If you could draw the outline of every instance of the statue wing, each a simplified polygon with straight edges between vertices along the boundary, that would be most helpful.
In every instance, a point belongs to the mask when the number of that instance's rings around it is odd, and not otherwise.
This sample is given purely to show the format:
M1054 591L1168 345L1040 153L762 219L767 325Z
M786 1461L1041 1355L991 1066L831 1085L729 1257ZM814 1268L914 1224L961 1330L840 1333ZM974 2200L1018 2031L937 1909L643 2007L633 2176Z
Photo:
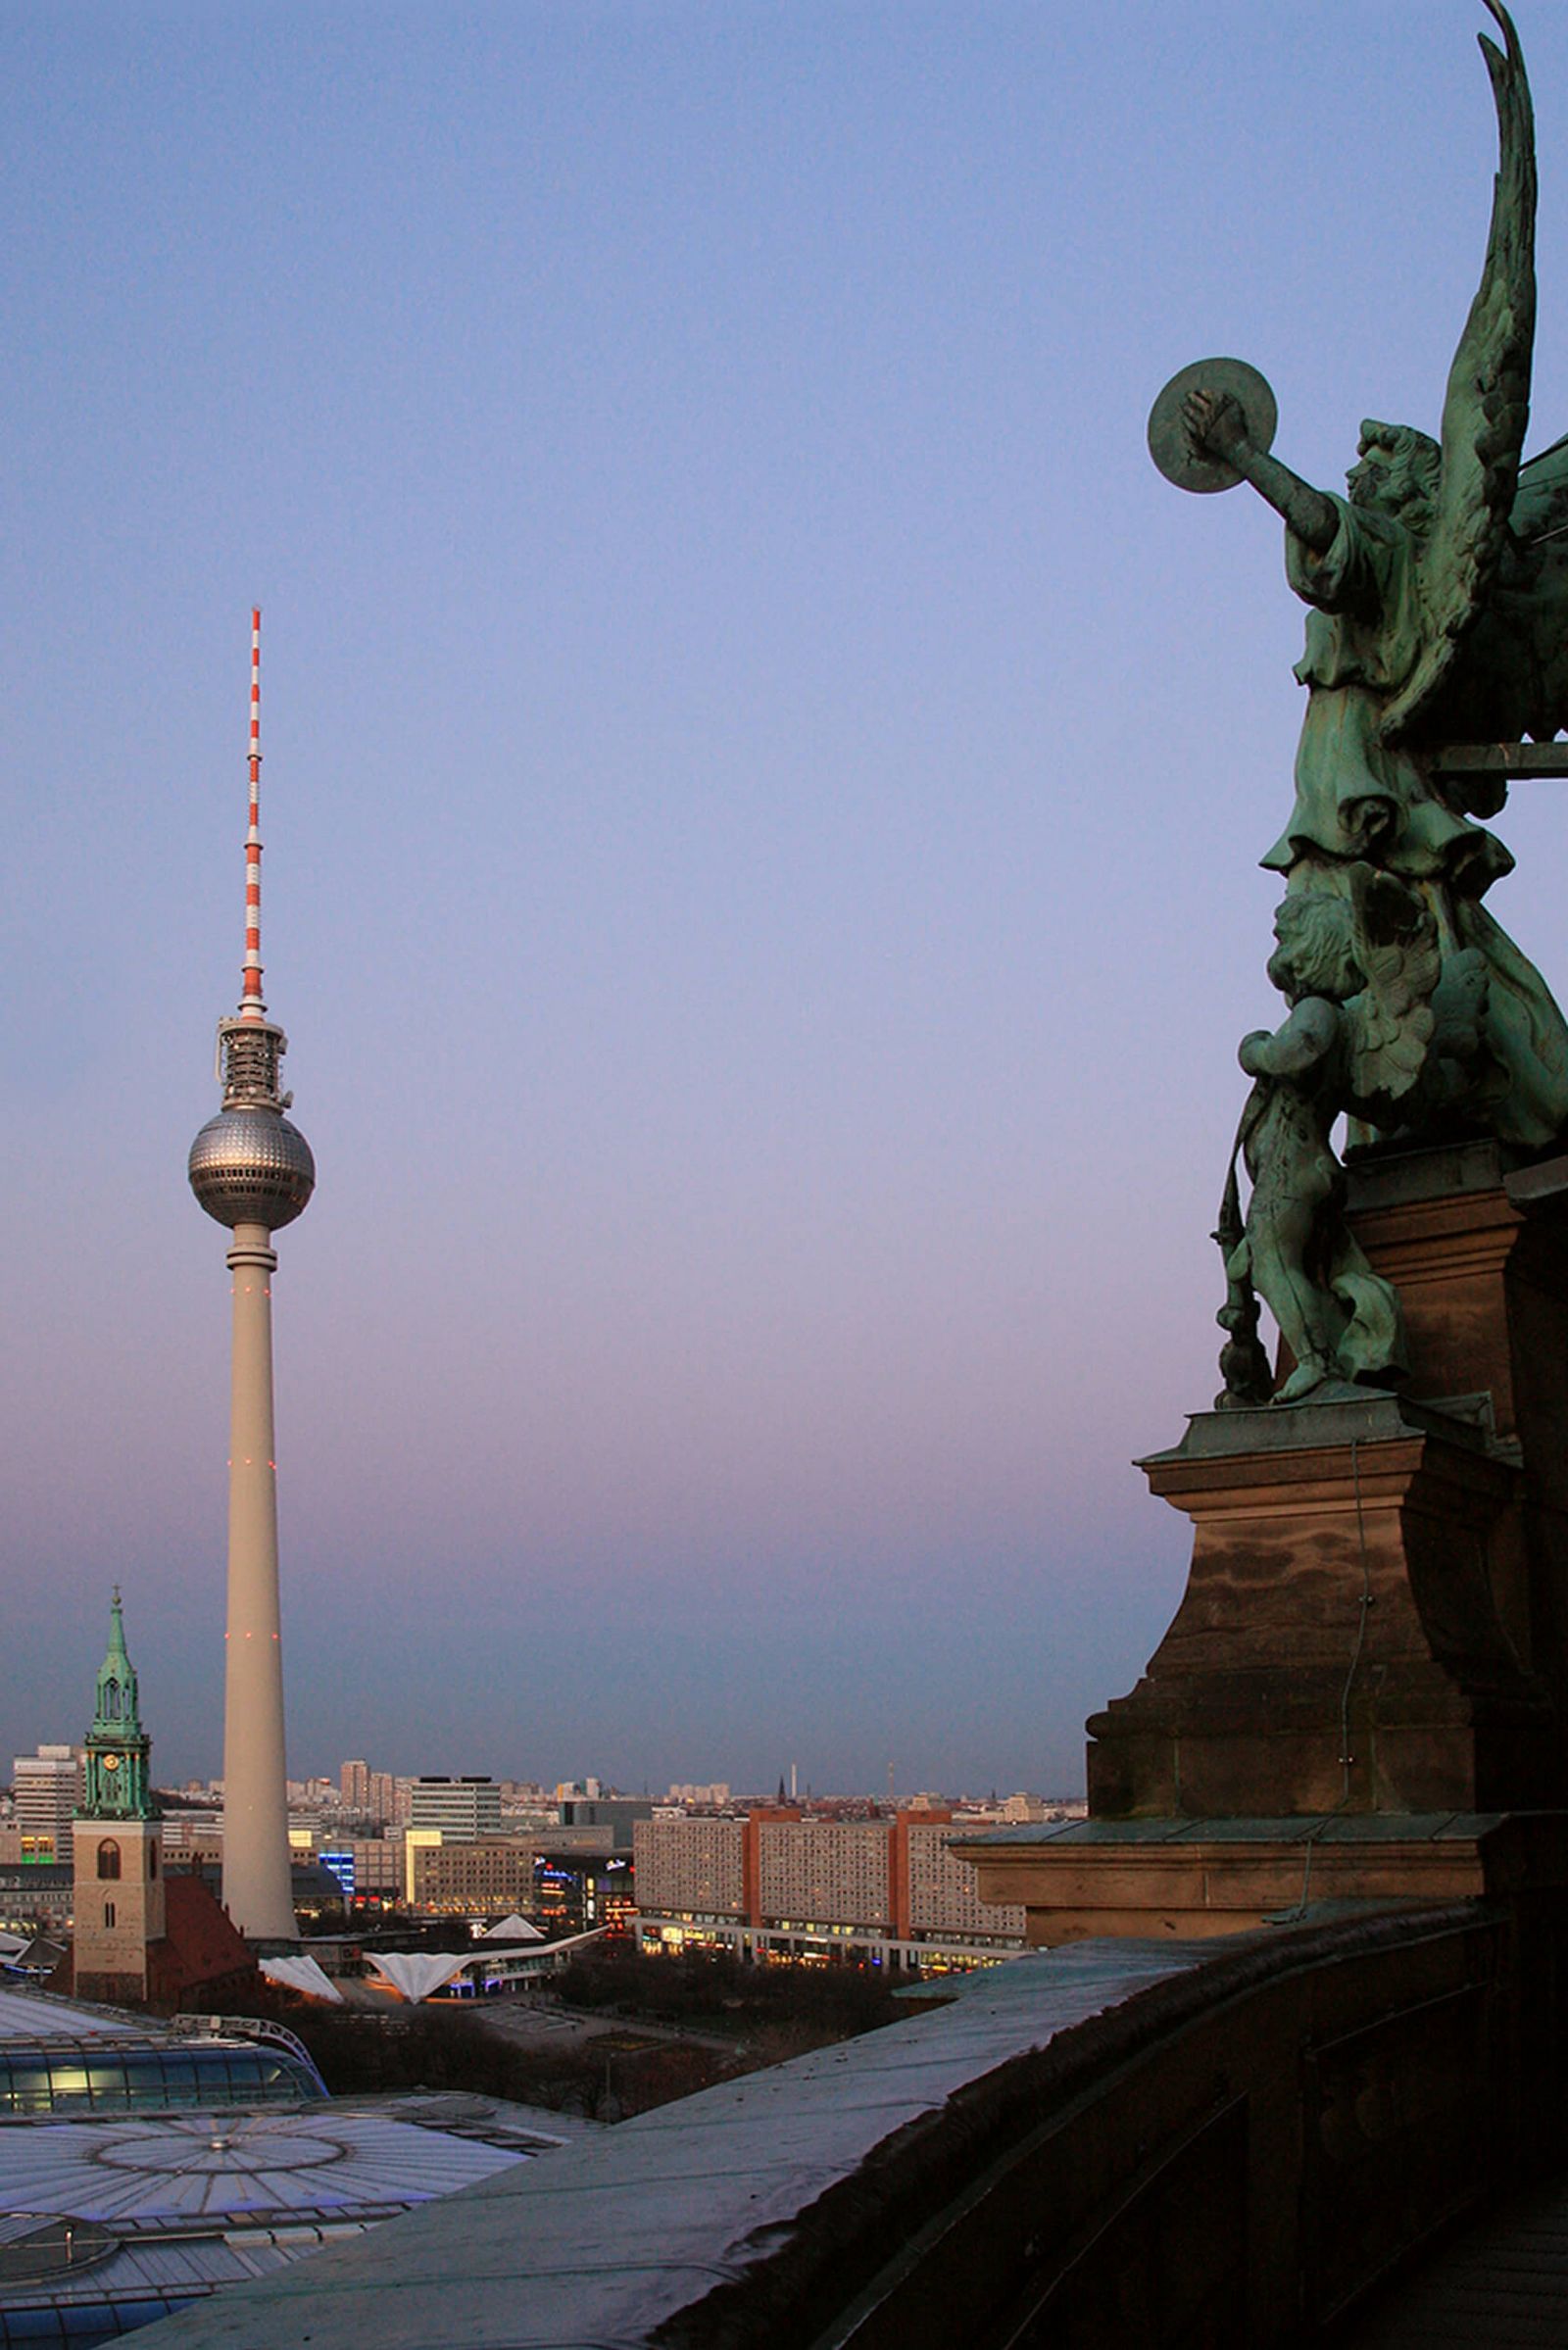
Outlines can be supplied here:
M1568 435L1564 435L1522 465L1509 524L1516 538L1524 545L1557 534L1568 521Z
M1504 37L1504 50L1481 35L1498 120L1499 157L1484 271L1448 376L1442 427L1442 465L1436 516L1421 559L1422 647L1410 674L1382 715L1381 732L1391 742L1405 733L1438 693L1490 586L1506 534L1527 422L1536 300L1534 239L1537 189L1532 104L1518 38L1502 0L1484 0Z
M1367 983L1345 1006L1348 1027L1349 1088L1356 1111L1378 1125L1388 1123L1388 1108L1411 1092L1420 1077L1436 1025L1431 1000L1441 975L1442 961L1436 920L1419 897L1397 879L1363 863L1350 868L1351 904L1355 918L1356 954Z

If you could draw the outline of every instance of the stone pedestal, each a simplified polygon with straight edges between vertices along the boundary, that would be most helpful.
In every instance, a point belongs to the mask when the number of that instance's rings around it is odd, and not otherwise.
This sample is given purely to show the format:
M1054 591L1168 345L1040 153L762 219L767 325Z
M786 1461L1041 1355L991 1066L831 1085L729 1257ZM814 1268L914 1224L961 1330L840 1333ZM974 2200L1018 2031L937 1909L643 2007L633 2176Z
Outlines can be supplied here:
M1142 1462L1153 1491L1194 1522L1189 1585L1174 1620L1135 1689L1089 1720L1089 1822L1066 1840L1030 1831L968 1844L984 1900L1025 1901L1036 1941L1091 1931L1212 1932L1252 1921L1289 1894L1311 1849L1321 1895L1405 1900L1486 1889L1497 1870L1506 1814L1568 1812L1568 1159L1508 1174L1494 1145L1367 1160L1351 1174L1351 1221L1373 1265L1399 1288L1413 1367L1400 1395L1334 1387L1296 1406L1197 1414L1180 1445ZM1568 1851L1541 1822L1532 1851Z
M1047 1828L1014 1828L955 1840L953 1850L975 1865L982 1899L1024 1907L1031 1945L1046 1946L1096 1936L1203 1938L1344 1914L1478 1898L1528 1895L1568 1886L1568 1811L1415 1815L1327 1813L1312 1817L1077 1821Z
M1208 1413L1194 1420L1181 1447L1143 1463L1153 1491L1194 1520L1195 1545L1187 1594L1137 1689L1090 1720L1089 1789L1093 1817L1286 1815L1331 1811L1488 1810L1547 1799L1550 1710L1544 1690L1519 1662L1494 1600L1488 1566L1501 1526L1516 1510L1520 1472L1489 1437L1483 1420L1357 1395L1286 1412Z

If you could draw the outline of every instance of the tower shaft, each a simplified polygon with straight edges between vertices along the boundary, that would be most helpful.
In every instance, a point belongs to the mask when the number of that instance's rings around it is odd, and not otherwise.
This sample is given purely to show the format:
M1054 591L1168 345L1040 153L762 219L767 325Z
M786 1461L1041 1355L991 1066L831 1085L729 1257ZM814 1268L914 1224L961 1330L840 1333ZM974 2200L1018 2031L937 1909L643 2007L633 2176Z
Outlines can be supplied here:
M295 1934L287 1818L273 1423L270 1278L277 1266L270 1236L300 1215L312 1196L316 1172L309 1145L284 1114L292 1100L279 1086L279 1064L287 1039L268 1015L262 993L260 779L260 612L253 610L243 976L239 1011L218 1024L223 1105L191 1144L187 1173L200 1205L232 1232L232 1352L225 1679L223 1899L235 1928L252 1941L292 1941Z
M287 1815L273 1415L270 1277L277 1262L266 1225L238 1222L226 1260L233 1274L231 1404L225 1676L223 1901L236 1928L251 1940L292 1939L296 1933L291 1890Z

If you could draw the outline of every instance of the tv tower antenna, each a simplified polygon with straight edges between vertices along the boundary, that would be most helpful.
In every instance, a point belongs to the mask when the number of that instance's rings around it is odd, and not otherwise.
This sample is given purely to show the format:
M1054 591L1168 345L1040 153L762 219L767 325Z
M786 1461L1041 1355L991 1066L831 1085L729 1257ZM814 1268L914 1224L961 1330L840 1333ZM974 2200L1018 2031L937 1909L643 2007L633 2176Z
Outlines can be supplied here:
M270 1236L302 1213L315 1188L315 1164L308 1143L284 1114L293 1099L279 1089L279 1062L288 1046L282 1029L269 1019L262 992L260 780L260 612L253 609L245 897L245 939L239 1010L219 1022L218 1051L223 1102L191 1145L187 1174L199 1204L233 1233L226 1260L233 1274L232 1363L224 1738L223 1900L236 1927L251 1942L292 1941L295 1935L287 1825L273 1418L270 1279L277 1262Z

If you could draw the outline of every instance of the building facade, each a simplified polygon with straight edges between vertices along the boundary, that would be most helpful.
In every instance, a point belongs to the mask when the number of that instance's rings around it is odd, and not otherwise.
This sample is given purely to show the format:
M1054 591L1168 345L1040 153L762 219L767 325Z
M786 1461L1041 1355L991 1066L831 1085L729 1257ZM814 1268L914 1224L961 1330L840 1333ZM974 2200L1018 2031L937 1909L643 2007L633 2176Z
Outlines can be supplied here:
M17 1757L14 1762L14 1827L19 1836L18 1861L71 1861L74 1818L82 1792L81 1765L75 1749L68 1744L41 1744L33 1755Z
M449 1840L443 1832L413 1830L407 1844L407 1896L412 1907L440 1914L470 1915L532 1909L535 1885L535 1849L531 1840L499 1836L463 1836Z
M979 1901L972 1869L948 1849L956 1830L951 1810L925 1805L885 1818L846 1820L808 1815L793 1805L753 1809L743 1817L661 1817L636 1827L637 1930L644 1949L677 1949L688 1944L727 1947L748 1958L851 1959L912 1974L985 1963L1024 1947L1023 1910Z
M399 1817L399 1782L393 1774L375 1770L363 1758L342 1763L338 1786L338 1801L340 1810L385 1825ZM406 1796L402 1816L408 1817Z
M502 1828L500 1786L487 1776L461 1777L421 1776L412 1782L409 1826L414 1830L438 1830L445 1841L466 1840L501 1836Z
M786 1925L819 1921L890 1932L895 1919L890 1865L890 1838L886 1823L770 1818L760 1821L757 1843L756 1899L759 1923L775 1922Z
M564 1832L576 1835L584 1831L610 1831L612 1849L631 1852L636 1825L652 1818L654 1807L651 1799L601 1795L585 1796L566 1795L560 1799L560 1824Z
M736 1922L746 1918L744 1823L741 1819L660 1817L639 1825L634 1831L639 1908L716 1922Z

